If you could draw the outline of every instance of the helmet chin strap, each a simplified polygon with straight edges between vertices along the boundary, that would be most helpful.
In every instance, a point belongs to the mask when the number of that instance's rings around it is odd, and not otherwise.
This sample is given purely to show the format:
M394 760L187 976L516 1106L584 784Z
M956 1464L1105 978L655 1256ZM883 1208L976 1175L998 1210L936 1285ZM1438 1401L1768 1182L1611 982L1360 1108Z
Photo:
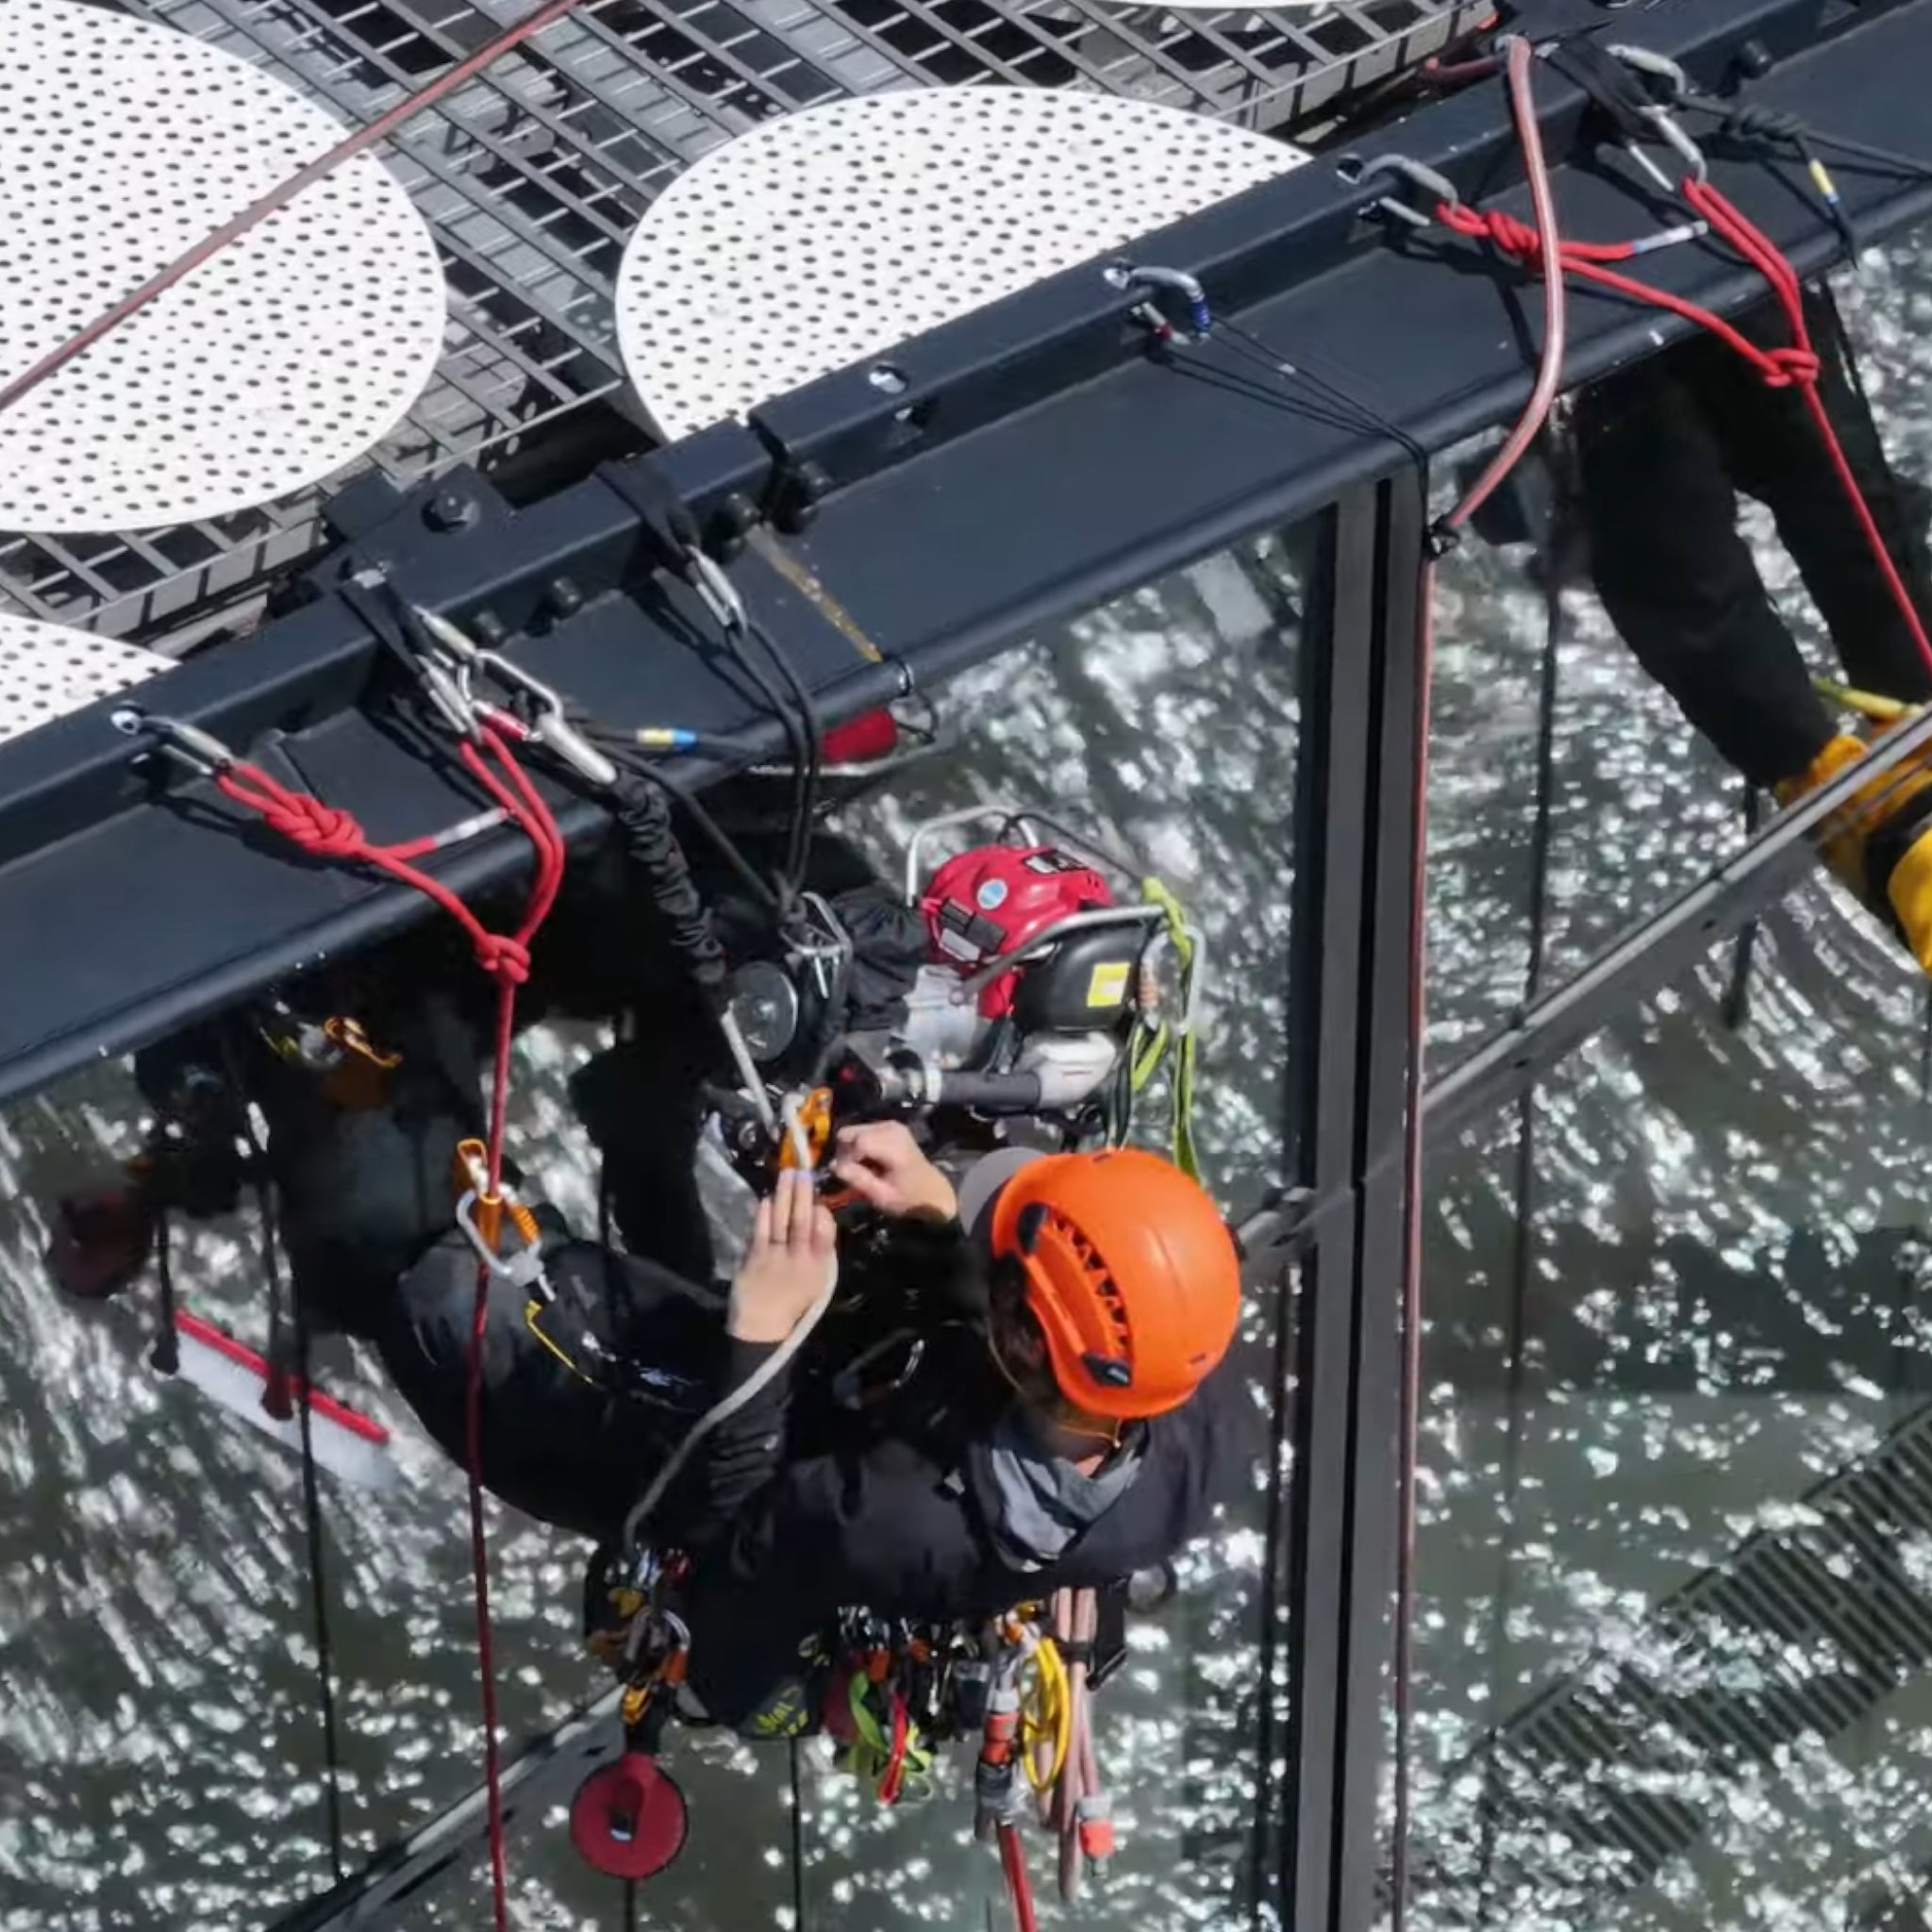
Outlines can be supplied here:
M1110 1452L1122 1446L1122 1425L1116 1422L1089 1429L1053 1413L1045 1404L1022 1382L1002 1352L994 1324L990 1320L987 1331L989 1356L1028 1415L1034 1419L1041 1431L1042 1444L1050 1453L1076 1461L1098 1452L1077 1445L1098 1443Z

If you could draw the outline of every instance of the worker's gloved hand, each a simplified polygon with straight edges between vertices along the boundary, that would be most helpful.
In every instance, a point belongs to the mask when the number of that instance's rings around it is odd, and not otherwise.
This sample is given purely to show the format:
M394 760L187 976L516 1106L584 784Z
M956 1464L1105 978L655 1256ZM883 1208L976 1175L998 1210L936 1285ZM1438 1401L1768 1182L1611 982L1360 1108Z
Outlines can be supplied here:
M794 1169L780 1174L775 1192L758 1205L748 1250L731 1290L727 1314L727 1332L737 1340L763 1343L782 1342L837 1277L836 1227L831 1214L817 1201L809 1175Z
M831 1173L879 1213L892 1218L923 1213L947 1222L958 1217L958 1202L953 1186L924 1154L907 1126L898 1121L883 1121L850 1126L840 1131Z

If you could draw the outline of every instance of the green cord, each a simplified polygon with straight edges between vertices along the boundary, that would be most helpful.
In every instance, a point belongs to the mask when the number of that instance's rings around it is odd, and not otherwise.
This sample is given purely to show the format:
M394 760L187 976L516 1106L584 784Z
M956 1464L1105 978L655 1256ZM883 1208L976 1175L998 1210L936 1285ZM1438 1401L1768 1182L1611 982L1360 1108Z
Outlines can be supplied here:
M1142 880L1142 899L1164 914L1166 934L1179 962L1182 1005L1188 1018L1177 1031L1164 1020L1152 1026L1139 1020L1130 1048L1129 1120L1119 1124L1118 1137L1124 1141L1131 1120L1131 1101L1138 1098L1164 1064L1169 1065L1172 1104L1172 1155L1176 1165L1192 1179L1200 1180L1198 1153L1193 1131L1193 1103L1197 1041L1191 1019L1192 986L1197 948L1181 904L1162 882L1152 877Z

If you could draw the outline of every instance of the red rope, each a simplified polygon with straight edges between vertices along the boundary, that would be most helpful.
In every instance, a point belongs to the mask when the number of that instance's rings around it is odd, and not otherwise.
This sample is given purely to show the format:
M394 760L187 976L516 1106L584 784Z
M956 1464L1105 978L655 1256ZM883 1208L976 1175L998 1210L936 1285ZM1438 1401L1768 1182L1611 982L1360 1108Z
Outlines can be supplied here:
M1781 307L1793 341L1787 346L1769 350L1744 337L1733 325L1710 309L1609 266L1636 255L1635 244L1558 243L1557 255L1562 273L1680 317L1714 336L1752 366L1768 388L1797 388L1874 559L1928 671L1932 675L1932 639L1887 544L1817 387L1823 365L1808 330L1800 276L1779 248L1714 185L1693 178L1681 185L1684 200L1716 236L1762 275ZM1537 230L1507 212L1446 204L1437 209L1438 219L1457 234L1486 242L1533 273L1544 273L1546 256Z
M436 847L436 838L382 845L374 842L352 814L287 787L256 765L241 761L215 779L224 793L311 857L371 867L426 896L462 927L482 968L497 982L498 993L488 1139L488 1191L495 1195L501 1187L517 989L528 979L531 943L556 900L567 860L563 839L548 808L500 733L485 724L475 742L463 742L459 756L471 775L534 846L538 859L522 920L511 933L496 933L486 927L457 892L412 862ZM465 1428L469 1513L482 1711L494 1917L497 1932L508 1932L508 1888L487 1535L481 1477L484 1357L491 1270L479 1263L466 1373Z
M1012 1824L1002 1822L996 1828L1002 1864L1014 1911L1017 1932L1038 1932L1037 1914L1022 1844L1016 1828Z

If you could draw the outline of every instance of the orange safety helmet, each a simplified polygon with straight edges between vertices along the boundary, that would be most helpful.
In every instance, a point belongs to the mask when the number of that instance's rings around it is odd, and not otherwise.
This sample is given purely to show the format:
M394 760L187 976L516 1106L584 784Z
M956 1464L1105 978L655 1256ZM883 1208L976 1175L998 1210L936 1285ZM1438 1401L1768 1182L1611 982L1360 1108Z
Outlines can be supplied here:
M1139 1148L1045 1157L1030 1161L1003 1185L993 1204L990 1232L992 1256L1014 1264L1024 1281L1025 1304L1041 1331L1054 1380L1065 1398L1089 1413L1113 1420L1145 1419L1177 1407L1220 1362L1233 1339L1241 1303L1241 1263L1233 1238L1209 1195L1171 1162Z

